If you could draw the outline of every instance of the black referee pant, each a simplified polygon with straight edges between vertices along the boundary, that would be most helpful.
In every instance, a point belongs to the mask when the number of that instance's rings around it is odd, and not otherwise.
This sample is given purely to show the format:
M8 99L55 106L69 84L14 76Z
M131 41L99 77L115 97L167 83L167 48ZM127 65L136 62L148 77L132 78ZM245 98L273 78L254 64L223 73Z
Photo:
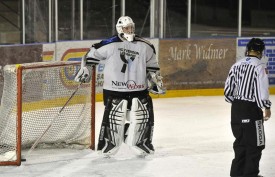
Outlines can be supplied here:
M233 177L256 177L259 173L259 163L262 155L262 151L265 147L265 138L263 122L263 111L256 105L258 103L239 100L235 100L232 104L231 111L231 126L233 134L235 138L233 145L234 152L236 157L232 160L230 175Z

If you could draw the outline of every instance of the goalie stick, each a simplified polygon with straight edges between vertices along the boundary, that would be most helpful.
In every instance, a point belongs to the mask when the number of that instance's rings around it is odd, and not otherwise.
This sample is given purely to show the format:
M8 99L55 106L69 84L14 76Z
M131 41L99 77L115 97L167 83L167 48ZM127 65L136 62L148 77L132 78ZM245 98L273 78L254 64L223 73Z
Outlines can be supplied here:
M72 94L64 105L59 111L57 114L52 120L48 126L45 130L35 142L30 149L25 157L22 156L22 160L20 161L26 161L26 157L29 156L29 155L34 149L38 144L42 138L50 128L53 124L53 123L59 116L64 109L72 98L73 98L76 93L81 86L84 82L81 82L76 89Z

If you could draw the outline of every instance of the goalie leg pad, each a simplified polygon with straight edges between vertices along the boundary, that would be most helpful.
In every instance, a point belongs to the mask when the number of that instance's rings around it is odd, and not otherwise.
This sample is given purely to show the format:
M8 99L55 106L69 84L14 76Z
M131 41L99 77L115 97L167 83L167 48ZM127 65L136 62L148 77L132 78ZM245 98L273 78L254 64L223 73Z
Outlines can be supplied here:
M127 139L129 126L130 126L130 123L125 123L124 130L124 143L126 139Z
M104 155L112 155L116 154L120 147L124 139L124 126L126 117L127 107L127 101L122 99L109 98L104 112L102 124L101 126L97 150L101 150Z
M153 106L151 97L147 96L148 97L140 99L138 98L133 98L132 103L132 107L130 113L130 125L126 134L127 136L125 140L125 143L137 150L137 151L139 155L150 154L154 153L154 148L152 144L152 140L154 125L154 121Z

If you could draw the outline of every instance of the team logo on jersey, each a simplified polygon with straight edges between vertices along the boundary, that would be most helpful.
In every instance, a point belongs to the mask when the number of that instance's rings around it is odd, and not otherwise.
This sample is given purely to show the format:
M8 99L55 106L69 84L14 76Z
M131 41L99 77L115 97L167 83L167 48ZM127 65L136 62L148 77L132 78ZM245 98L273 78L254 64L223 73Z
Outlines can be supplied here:
M120 57L121 59L124 63L121 70L122 73L126 73L125 72L128 64L129 69L128 67L129 70L131 64L135 59L138 54L139 56L139 53L135 51L130 50L121 48L117 49L120 51Z

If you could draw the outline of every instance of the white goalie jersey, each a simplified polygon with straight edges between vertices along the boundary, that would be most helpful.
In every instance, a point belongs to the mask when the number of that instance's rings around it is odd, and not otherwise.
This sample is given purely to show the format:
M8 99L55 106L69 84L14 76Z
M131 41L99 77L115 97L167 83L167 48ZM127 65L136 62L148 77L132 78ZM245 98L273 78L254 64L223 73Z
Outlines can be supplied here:
M108 39L100 42L93 45L90 50L86 55L86 60L87 64L99 63L101 61L105 64L104 71L104 82L103 89L114 91L127 92L135 91L139 91L147 89L148 85L146 76L148 71L152 71L154 72L159 70L159 65L157 60L154 46L144 39L137 36L135 37L133 42L126 41L121 39L119 35L116 35Z

